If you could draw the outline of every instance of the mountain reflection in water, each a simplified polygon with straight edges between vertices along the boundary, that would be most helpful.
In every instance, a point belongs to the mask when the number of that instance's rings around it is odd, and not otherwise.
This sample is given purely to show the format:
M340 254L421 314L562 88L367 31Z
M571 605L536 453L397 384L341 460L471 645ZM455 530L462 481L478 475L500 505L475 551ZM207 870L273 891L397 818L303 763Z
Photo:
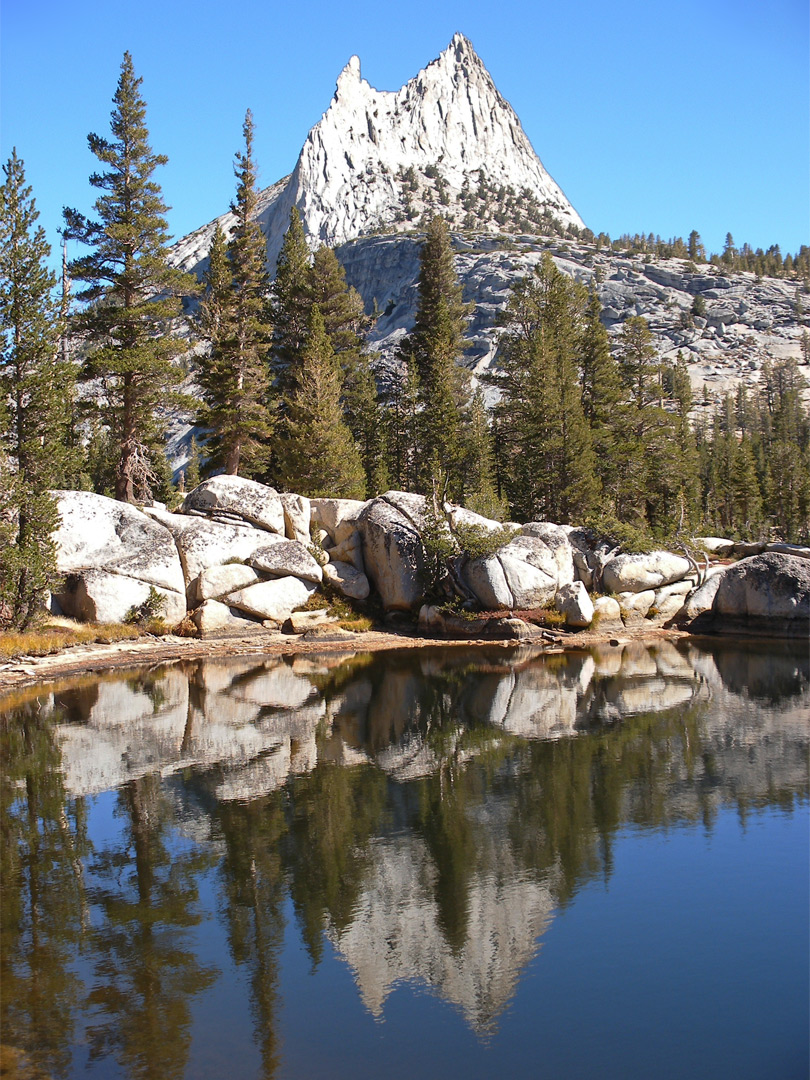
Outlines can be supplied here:
M806 649L661 644L648 648L636 643L559 656L539 656L529 649L442 648L379 653L185 662L146 671L72 679L0 700L3 747L2 832L3 1069L65 1077L113 1058L125 1077L180 1077L188 1068L195 1001L221 984L226 961L246 975L261 1076L276 1075L283 1055L278 1040L279 964L288 898L311 961L319 964L327 941L348 964L367 1010L379 1018L394 986L422 983L461 1011L472 1030L491 1036L553 917L589 880L610 875L615 836L629 825L654 830L697 821L710 828L719 809L733 806L741 816L774 805L789 811L807 800L810 667ZM223 925L228 954L216 959L195 945L201 925L212 918ZM114 822L96 804L116 791Z

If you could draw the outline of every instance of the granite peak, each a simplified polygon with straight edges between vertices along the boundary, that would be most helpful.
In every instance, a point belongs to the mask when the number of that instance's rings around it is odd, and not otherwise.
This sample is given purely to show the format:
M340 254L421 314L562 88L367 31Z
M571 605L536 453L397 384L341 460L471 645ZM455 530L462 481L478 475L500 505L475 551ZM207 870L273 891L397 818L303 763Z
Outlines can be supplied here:
M267 265L272 273L293 205L298 207L310 244L336 246L368 234L411 231L426 216L440 211L454 228L464 228L471 191L506 189L514 201L515 213L537 221L543 213L565 227L584 223L539 160L513 109L498 91L486 67L467 38L458 32L443 52L397 91L377 91L362 76L360 58L353 55L340 73L330 107L309 132L292 173L261 193L258 219L267 238ZM216 222L212 222L175 244L175 261L187 269L199 268L205 259ZM501 232L503 223L493 218L483 225L484 231ZM234 224L231 213L218 218L226 232ZM478 213L474 227L483 227Z

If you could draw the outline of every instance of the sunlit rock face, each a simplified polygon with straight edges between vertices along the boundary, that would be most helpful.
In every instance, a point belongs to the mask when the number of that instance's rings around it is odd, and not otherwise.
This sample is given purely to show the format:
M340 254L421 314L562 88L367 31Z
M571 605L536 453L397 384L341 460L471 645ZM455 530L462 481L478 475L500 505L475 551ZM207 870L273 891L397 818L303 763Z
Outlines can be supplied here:
M477 378L492 370L503 330L498 321L515 283L532 274L547 252L562 272L597 291L609 336L615 345L629 316L646 318L662 358L674 362L680 353L688 366L697 402L705 389L716 395L758 383L763 364L792 357L803 364L802 334L793 280L758 278L752 273L729 273L717 266L639 252L617 252L586 237L554 236L558 225L583 227L581 218L537 157L512 107L503 99L470 42L458 33L442 54L397 91L378 91L362 78L359 59L353 56L339 76L333 102L308 135L292 172L259 194L256 216L266 238L268 271L273 275L292 208L297 206L310 246L336 245L348 280L377 318L367 341L377 357L376 374L386 386L402 376L397 348L415 320L421 242L426 219L441 213L452 231L456 270L470 308L463 362ZM177 241L170 254L174 264L202 276L217 223L228 235L235 225L235 214L228 212ZM168 452L174 468L188 462L189 425L177 417L172 423ZM706 316L692 316L696 296L701 298Z
M457 33L446 50L398 91L378 91L362 78L359 57L353 56L340 74L330 107L306 138L293 173L263 193L259 220L267 238L267 264L273 270L293 205L297 207L311 244L339 245L371 231L412 229L410 210L416 215L431 205L461 222L464 216L462 191L479 185L479 169L494 190L503 187L531 194L536 210L547 210L560 224L583 226L582 220L537 157L512 107L504 100L469 40ZM178 242L174 256L178 263L191 270L207 257L215 221ZM226 231L235 223L230 212L218 219ZM503 227L493 219L490 231L497 232Z
M166 529L134 507L91 492L60 491L56 493L60 524L54 535L58 571L65 575L65 583L55 596L64 614L102 623L123 621L132 607L137 608L150 598L150 591L158 594L167 621L174 622L183 617L186 608L183 572L178 553Z

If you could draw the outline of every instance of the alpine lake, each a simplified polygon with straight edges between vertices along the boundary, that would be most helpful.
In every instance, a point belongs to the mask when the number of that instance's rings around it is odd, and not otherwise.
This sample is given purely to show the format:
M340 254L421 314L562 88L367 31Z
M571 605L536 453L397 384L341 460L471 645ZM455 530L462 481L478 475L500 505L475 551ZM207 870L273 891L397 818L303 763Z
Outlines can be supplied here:
M193 661L58 680L0 698L2 749L2 971L0 1076L50 1078L479 1078L790 1080L808 1077L810 655L806 642L687 641L625 644L551 655L530 648L481 646Z

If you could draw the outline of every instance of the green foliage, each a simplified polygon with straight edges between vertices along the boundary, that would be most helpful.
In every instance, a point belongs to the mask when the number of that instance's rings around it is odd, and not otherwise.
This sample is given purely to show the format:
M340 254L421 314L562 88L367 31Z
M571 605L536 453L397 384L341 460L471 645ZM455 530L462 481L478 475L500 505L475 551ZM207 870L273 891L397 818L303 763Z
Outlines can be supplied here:
M508 513L508 504L496 492L495 464L491 428L482 392L479 388L473 397L465 430L464 461L464 505L470 510L495 520L502 520Z
M617 518L612 513L596 512L588 516L584 522L585 526L601 537L609 541L613 547L619 547L623 553L636 554L648 553L660 546L645 527L623 521Z
M687 249L690 260L697 262L705 261L706 257L706 251L699 234L696 230L692 230L689 235L687 243Z
M462 291L456 274L448 226L438 214L430 221L420 255L419 298L414 326L402 343L401 356L405 363L412 364L417 378L416 428L410 434L415 443L416 490L426 493L431 487L433 458L437 458L448 479L451 494L460 499L464 490L464 415L469 403L469 380L466 372L460 365L468 307L462 300Z
M273 342L273 362L278 394L283 395L288 392L295 377L295 367L307 338L309 317L311 306L308 287L310 278L310 255L297 207L292 207L290 220L277 261L276 276L272 285L274 327Z
M184 487L186 491L190 491L197 487L201 481L200 466L200 456L199 447L195 437L192 435L190 446L189 458L184 471Z
M417 491L418 462L417 457L416 435L418 431L419 399L419 381L415 362L411 357L405 365L401 376L393 380L384 401L383 424L386 472L390 482L397 490Z
M51 535L59 523L56 502L47 492L38 490L18 473L10 472L7 463L0 462L0 547L3 553L0 565L0 628L26 629L36 624L44 614L47 596L60 580L56 567L56 550Z
M370 324L357 290L347 286L344 269L333 250L323 245L310 257L299 213L294 206L278 261L277 275L272 287L274 318L273 366L276 391L281 395L280 410L282 417L283 443L291 429L287 410L301 380L313 309L317 306L330 348L337 365L341 423L349 430L353 444L350 455L353 462L359 454L368 489L376 493L387 488L385 457L384 428L374 375L362 336ZM284 477L289 467L289 456L283 446L278 445L276 461L268 472L273 477Z
M187 348L187 343L171 334L171 324L181 313L181 296L195 293L194 279L168 265L166 211L159 185L151 178L156 168L166 162L165 156L153 154L148 139L144 102L139 92L142 79L136 78L129 52L124 55L111 118L112 140L91 133L88 137L89 149L108 171L91 174L90 184L102 192L94 205L96 221L68 208L65 212L65 238L77 240L90 251L69 264L70 277L87 285L77 298L86 305L74 321L76 331L84 335L89 347L82 373L84 378L103 380L104 394L99 403L100 415L116 441L119 455L114 489L117 499L133 502L139 487L148 486L148 448L159 436L155 412L173 401L172 391L183 379L183 370L172 361Z
M47 492L63 483L71 468L70 432L73 391L73 368L59 359L59 342L62 329L58 300L54 297L55 277L46 267L50 251L42 228L36 225L38 215L30 187L25 184L24 165L14 152L4 168L5 181L0 190L0 331L3 337L0 358L0 537L3 553L0 563L0 625L26 630L42 613L46 596L57 580L55 549L50 535L58 525L56 502Z
M690 235L688 242L677 236L666 240L652 234L625 234L613 240L605 233L594 236L587 230L579 234L579 240L591 243L597 252L607 247L617 252L650 255L665 259L676 258L685 260L684 269L691 274L698 274L697 262L707 261L729 272L742 272L755 273L759 278L766 276L801 281L806 289L810 283L810 246L803 244L795 255L788 254L783 258L778 244L771 245L766 251L761 248L753 249L749 243L736 247L731 235L727 234L722 255L707 254L696 231ZM690 245L694 254L690 256Z
M490 530L481 526L460 524L454 528L454 537L458 553L470 560L486 557L495 553L521 533L520 526L504 526L497 530Z
M619 344L618 363L623 386L623 399L616 410L614 424L616 470L610 510L619 520L632 524L643 533L649 531L662 538L689 524L696 499L694 447L684 411L685 403L691 402L691 391L684 383L684 371L677 372L677 378L660 363L646 319L632 316L625 322ZM674 409L665 407L665 375L676 389L681 401Z
M111 498L115 496L115 486L119 456L117 444L110 430L99 422L98 416L90 420L88 439L85 449L85 472L83 476L84 487Z
M198 361L198 379L204 403L197 421L211 431L206 447L210 467L234 475L241 471L255 475L267 460L269 452L267 442L273 428L269 399L268 357L271 333L268 294L269 283L265 263L265 239L255 219L258 197L253 149L253 115L248 108L242 129L246 149L235 158L234 172L237 177L237 196L231 206L236 221L228 242L217 224L211 246L200 309L200 326L211 347Z
M161 439L160 444L153 449L150 459L150 481L151 495L153 499L163 503L172 511L182 500L174 481L172 467L165 450L165 439Z
M426 499L424 520L421 525L420 533L423 555L419 570L422 587L427 601L434 601L443 597L442 584L447 574L447 563L457 555L458 548L447 522L438 508L436 497ZM441 484L441 472L437 469L435 485Z
M318 307L314 305L311 312L308 337L301 355L299 371L292 389L286 400L286 407L277 447L279 476L285 488L312 497L363 498L365 491L365 479L361 460L350 431L344 421L340 398L341 380L337 362Z
M471 596L467 590L458 588L463 568L467 562L493 554L520 533L520 527L506 526L493 530L474 524L459 523L452 526L440 502L439 493L443 488L445 479L436 461L432 495L426 498L424 516L420 529L423 557L420 567L420 578L426 598L434 602L449 600L454 611L460 608L462 599L469 600Z
M352 435L365 472L368 491L375 494L388 488L385 466L384 428L375 379L368 352L363 347L363 334L371 322L365 315L361 297L355 289L347 286L344 268L331 248L322 245L315 253L306 283L306 298L310 313L315 304L323 317L325 329L340 368L343 418Z
M148 596L141 604L132 606L125 616L123 621L125 625L143 625L149 623L153 623L157 620L162 620L166 605L165 598L150 584Z
M579 350L583 413L590 428L596 475L605 496L610 500L615 499L620 473L616 425L617 408L623 399L621 379L617 362L610 352L607 332L601 320L601 305L596 288L591 287L582 325L582 335Z
M707 525L721 534L746 538L768 538L774 534L789 542L807 542L810 538L810 413L804 402L806 384L794 359L763 364L760 386L752 400L746 393L738 393L736 400L727 394L716 406L710 423L698 426L698 446L704 517Z
M237 154L234 168L238 183L236 197L231 207L237 221L228 242L218 223L213 235L199 316L201 329L211 348L198 359L197 375L204 402L197 421L211 432L206 445L211 467L232 475L259 472L269 456L267 441L273 429L269 398L268 358L271 334L264 238L255 218L258 197L253 149L253 119L249 109L243 125L245 151Z
M585 418L576 360L580 345L582 317L587 293L558 270L547 252L533 277L523 279L514 286L504 317L506 329L499 348L499 365L493 380L502 393L496 409L500 439L500 465L513 513L521 520L579 521L596 503L598 492L590 429Z

